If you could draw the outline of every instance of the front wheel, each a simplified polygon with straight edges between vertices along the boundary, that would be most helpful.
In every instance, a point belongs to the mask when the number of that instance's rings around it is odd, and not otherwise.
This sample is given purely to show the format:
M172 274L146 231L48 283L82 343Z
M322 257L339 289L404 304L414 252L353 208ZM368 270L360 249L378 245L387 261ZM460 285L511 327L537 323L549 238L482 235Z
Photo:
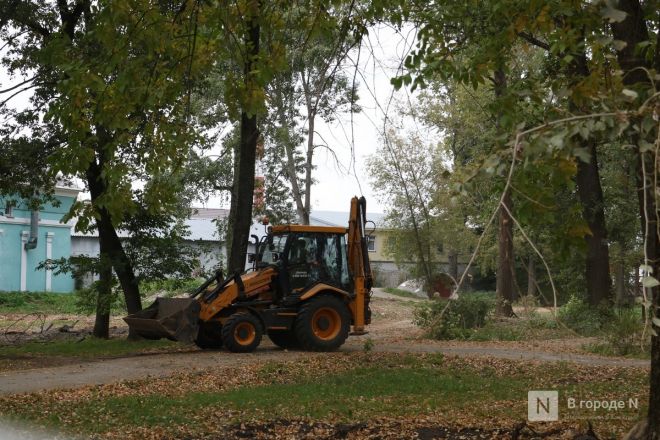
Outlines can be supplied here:
M294 326L295 335L303 349L313 351L332 351L337 349L346 341L350 328L350 315L347 305L337 297L329 295L319 295L302 305Z
M240 312L232 315L226 320L222 328L222 340L225 346L229 351L236 352L251 352L260 344L263 332L261 324L257 318L248 312Z

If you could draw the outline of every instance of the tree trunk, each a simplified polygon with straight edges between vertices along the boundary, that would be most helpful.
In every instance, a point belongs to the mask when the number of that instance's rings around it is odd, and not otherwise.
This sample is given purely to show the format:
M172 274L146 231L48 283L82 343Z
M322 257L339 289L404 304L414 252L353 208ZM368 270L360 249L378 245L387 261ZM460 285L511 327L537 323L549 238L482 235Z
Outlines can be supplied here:
M105 209L101 209L99 214L101 227L99 229L99 236L103 235L106 242L107 253L118 279L124 293L127 310L129 314L135 313L142 310L141 300L138 281L133 271L132 264L125 252L122 244L111 221L110 215ZM134 336L132 333L128 336Z
M309 225L310 221L311 203L311 194L312 180L314 140L315 120L315 112L308 104L308 135L305 170L305 198L303 216L299 219L303 225Z
M589 164L578 159L577 178L578 195L583 209L583 216L589 227L591 234L586 234L585 239L587 246L586 270L587 294L588 302L593 306L611 298L611 279L609 267L609 253L607 241L607 232L605 222L603 193L600 180L595 141L589 141L588 149L591 156Z
M502 207L500 207L499 218L498 245L498 266L496 280L496 285L497 307L496 312L498 316L513 316L512 304L514 296L513 269L514 265L513 250L513 222L507 211ZM511 212L512 208L512 202L510 192L508 189L504 197L503 203Z
M252 223L252 211L255 175L256 150L259 134L256 115L244 108L241 114L240 129L240 140L238 153L235 159L238 163L236 168L237 172L234 177L231 206L232 215L229 220L230 235L231 239L228 260L228 273L243 272L245 267L250 228ZM259 48L260 28L257 16L252 16L250 20L245 38L245 44L248 49L249 53L245 60L244 69L244 81L247 90L251 90L254 86L253 60L259 55Z
M112 279L112 266L109 260L104 257L100 257L99 274L99 280L97 284L97 298L95 324L93 330L93 336L98 338L109 339L109 331L110 311L112 292L111 293ZM99 237L100 253L101 256L107 255L107 244L104 238Z
M527 271L527 296L532 297L536 296L536 292L537 288L536 287L537 283L536 278L536 273L535 260L533 255L528 258Z
M582 147L588 151L590 156L589 162L578 159L576 180L578 192L578 197L582 206L583 216L591 232L585 235L587 250L585 276L587 287L587 299L590 305L596 305L606 300L611 300L612 286L609 264L609 251L607 241L607 233L604 210L604 200L600 177L596 145L596 140L589 139L583 143ZM586 54L579 54L568 69L575 83L589 76L590 72L587 60ZM572 111L581 111L575 104L571 103L570 107Z
M652 153L639 153L638 164L639 169L638 178L638 196L640 204L642 233L645 238L645 254L656 278L660 277L660 237L658 233L658 218L659 214L655 201L655 187L653 181L653 170L656 159ZM660 335L660 326L651 324L657 334L651 337L651 365L648 419L649 425L647 439L660 440ZM660 288L657 287L646 289L648 298L652 298L652 307L651 316L660 319ZM642 169L647 176L646 183L643 178Z
M496 293L497 301L496 314L499 316L513 316L512 304L514 295L514 282L513 278L514 270L513 245L513 223L507 211L501 206L499 207L498 250L498 265L496 277ZM501 68L494 72L494 88L495 96L498 98L504 95L507 85L505 73ZM503 203L512 213L512 202L510 190L508 188L503 196ZM497 124L499 129L500 123L499 118Z
M616 304L620 306L623 305L626 299L626 268L624 256L625 255L623 246L620 243L620 254L618 258L615 263L615 271L614 275L615 281L615 296Z
M123 292L128 314L136 313L142 309L138 283L133 271L131 263L124 251L123 246L117 234L109 213L105 208L98 208L97 226L99 235L100 253L99 257L102 265L101 276L108 275L103 273L108 265L115 270ZM106 184L101 175L101 166L95 160L89 164L86 175L93 205L107 190ZM129 331L129 339L134 339L139 337L134 333ZM112 273L110 268L110 279Z
M640 67L660 69L660 50L656 50L654 63L650 63L638 49L638 44L651 39L646 23L644 12L638 0L620 0L616 7L626 13L626 18L621 22L612 24L614 38L627 43L617 54L619 64L626 74L624 81L625 86L640 83L648 83L649 79ZM656 277L660 275L660 237L658 233L658 214L655 196L655 187L651 178L658 159L650 152L641 153L637 148L637 183L641 228L645 241L645 255L653 269L653 273ZM660 335L651 337L651 364L648 413L647 418L648 425L644 437L649 440L660 440ZM652 315L660 319L660 289L656 286L647 292L653 299L653 310ZM660 327L652 324L656 333L660 334ZM639 139L633 139L633 143L638 145ZM645 181L644 173L649 180Z
M449 274L457 283L458 281L458 276L459 278L458 269L458 255L457 251L453 250L450 250L448 254L448 258Z

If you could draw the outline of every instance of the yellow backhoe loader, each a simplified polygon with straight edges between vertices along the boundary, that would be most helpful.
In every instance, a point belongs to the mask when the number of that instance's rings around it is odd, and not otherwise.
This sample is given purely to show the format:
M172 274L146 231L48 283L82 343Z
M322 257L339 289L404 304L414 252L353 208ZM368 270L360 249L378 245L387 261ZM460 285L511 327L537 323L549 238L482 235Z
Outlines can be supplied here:
M352 197L348 227L325 227L289 224L268 227L268 234L260 240L255 236L256 253L248 256L253 268L241 274L237 273L225 279L219 271L202 285L188 298L159 298L149 307L124 319L132 330L149 339L167 338L185 342L193 342L202 348L219 348L223 346L234 352L251 352L259 345L264 333L279 347L318 351L333 351L344 343L352 327L352 334L366 334L365 326L370 323L371 313L369 307L372 279L367 248L366 221L366 199Z

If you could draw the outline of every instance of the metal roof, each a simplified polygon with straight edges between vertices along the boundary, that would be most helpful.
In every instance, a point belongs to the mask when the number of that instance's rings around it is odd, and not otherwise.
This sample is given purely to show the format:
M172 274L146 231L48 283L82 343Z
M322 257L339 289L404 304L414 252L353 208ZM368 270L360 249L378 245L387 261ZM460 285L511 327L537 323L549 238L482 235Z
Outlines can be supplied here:
M228 209L212 208L193 208L194 212L191 218L185 220L185 224L188 226L190 234L186 239L195 241L199 240L208 241L218 241L217 226L215 219L228 217ZM310 226L339 227L345 229L348 227L348 212L333 211L314 211L310 217ZM367 220L374 221L377 227L383 227L384 214L376 213L367 213ZM254 234L260 237L265 235L265 228L257 220L251 225L250 234ZM87 233L77 232L72 227L72 237L98 237L98 232L94 231ZM129 238L130 234L124 230L117 231L120 238Z
M331 211L313 210L310 216L310 224L317 226L338 226L346 228L348 225L349 212L335 211ZM367 213L366 218L375 223L377 227L383 227L384 225L385 214L379 213Z

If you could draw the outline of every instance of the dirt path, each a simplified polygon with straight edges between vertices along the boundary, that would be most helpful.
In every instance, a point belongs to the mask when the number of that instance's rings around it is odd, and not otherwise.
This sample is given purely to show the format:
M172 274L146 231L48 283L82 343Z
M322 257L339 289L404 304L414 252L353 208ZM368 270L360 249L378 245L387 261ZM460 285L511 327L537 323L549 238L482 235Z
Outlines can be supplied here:
M223 351L201 351L195 348L188 351L173 353L143 355L50 367L0 373L0 394L20 393L62 388L75 388L87 385L103 384L152 376L161 377L183 370L203 370L223 366L236 366L257 362L291 360L313 356L325 356L325 354L280 350L266 340L256 352L248 354L233 354ZM571 362L593 366L648 367L650 361L642 360L600 357L573 352L560 344L545 343L539 347L529 343L480 343L432 341L419 339L420 331L411 322L412 314L410 303L404 304L408 299L390 295L377 294L372 304L374 318L368 335L350 338L340 351L349 352L363 351L367 340L371 340L372 350L380 352L440 353L462 357L490 357L514 360L549 362Z

